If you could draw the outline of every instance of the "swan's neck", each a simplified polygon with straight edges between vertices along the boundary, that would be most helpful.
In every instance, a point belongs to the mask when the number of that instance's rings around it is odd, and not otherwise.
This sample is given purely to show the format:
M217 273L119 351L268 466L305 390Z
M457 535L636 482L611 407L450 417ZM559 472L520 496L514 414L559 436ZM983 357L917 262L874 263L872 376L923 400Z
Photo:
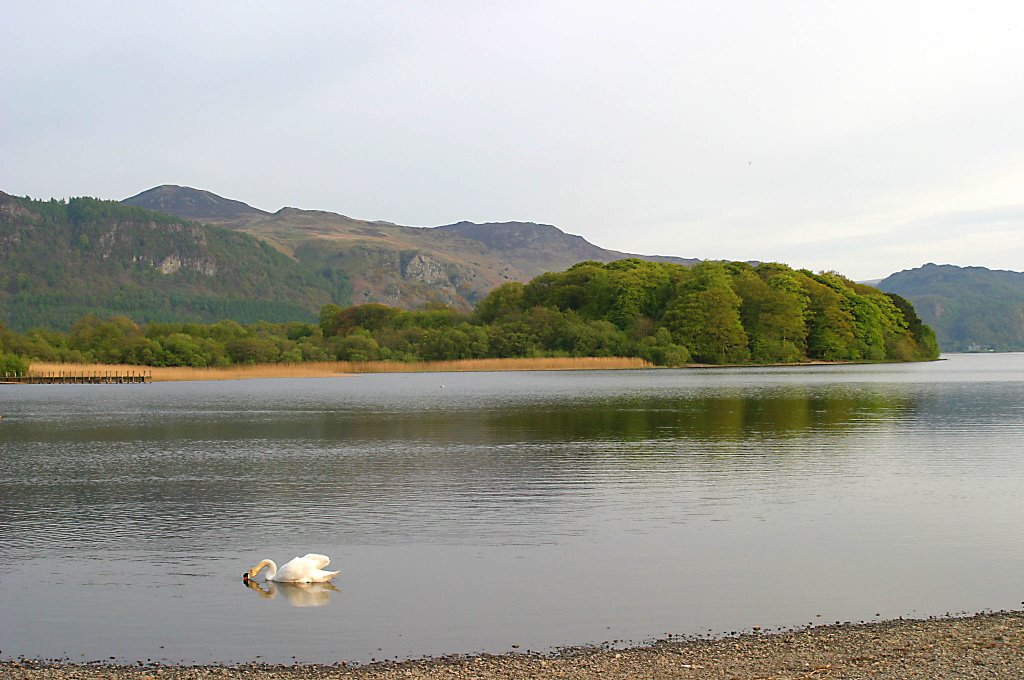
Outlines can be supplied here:
M268 559L264 559L253 568L250 578L255 578L264 568L268 568L268 572L266 576L268 580L273 578L276 574L278 570L276 563L272 560Z

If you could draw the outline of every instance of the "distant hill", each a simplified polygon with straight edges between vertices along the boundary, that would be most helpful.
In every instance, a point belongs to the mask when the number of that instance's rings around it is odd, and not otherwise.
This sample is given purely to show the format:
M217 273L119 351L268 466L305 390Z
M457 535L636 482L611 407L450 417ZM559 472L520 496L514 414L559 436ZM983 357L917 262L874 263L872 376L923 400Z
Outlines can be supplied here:
M401 226L386 222L361 220L330 212L285 208L271 214L206 191L169 185L151 189L124 201L191 219L218 224L258 237L328 279L349 281L354 303L378 302L410 309L433 301L466 310L502 282L527 281L543 272L563 270L584 260L608 262L629 257L689 264L698 260L655 256L640 256L599 248L579 236L567 234L554 226L522 222L477 224L465 222L433 228Z
M122 201L122 203L206 223L221 223L265 216L270 214L237 200L227 199L207 191L172 185L162 185L145 191Z
M229 318L242 322L314 320L322 305L344 299L346 282L316 275L267 244L243 234L116 202L85 198L44 201L19 198L0 192L0 321L17 331L36 326L65 328L85 314L129 316L137 321L214 321Z
M1024 273L988 269L981 267L960 267L952 265L938 265L929 263L920 268L897 272L876 284L883 291L897 294L911 301L923 321L935 330L940 346L945 351L1024 351Z
M601 248L587 241L582 236L567 234L553 225L524 222L478 223L464 221L459 223L432 228L434 232L454 234L483 243L487 248L534 275L549 271L558 271L566 268L566 262L576 263L586 261L608 262L633 257L649 261L662 261L690 265L700 260L666 256L650 256L619 252Z

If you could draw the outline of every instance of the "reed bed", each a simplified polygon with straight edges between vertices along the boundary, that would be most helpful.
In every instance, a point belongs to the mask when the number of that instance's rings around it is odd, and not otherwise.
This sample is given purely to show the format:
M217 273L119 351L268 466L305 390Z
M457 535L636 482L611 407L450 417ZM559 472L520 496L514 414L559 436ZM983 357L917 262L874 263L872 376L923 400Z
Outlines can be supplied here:
M225 368L155 367L126 365L90 364L63 364L32 361L30 372L60 372L89 373L143 371L151 372L153 382L180 381L233 380L264 378L327 377L364 373L433 372L465 372L547 370L599 370L652 368L652 364L640 358L620 357L557 357L551 358L477 359L407 363L391 361L352 362L348 361L239 365Z

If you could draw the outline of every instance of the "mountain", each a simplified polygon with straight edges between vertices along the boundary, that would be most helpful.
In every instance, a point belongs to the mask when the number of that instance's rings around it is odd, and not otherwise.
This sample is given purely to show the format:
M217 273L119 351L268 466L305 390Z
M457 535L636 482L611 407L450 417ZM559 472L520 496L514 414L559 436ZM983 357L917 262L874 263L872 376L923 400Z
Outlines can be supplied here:
M174 185L162 185L145 191L123 200L121 203L181 217L187 219L216 224L265 216L270 214L237 200L227 199L207 191Z
M876 284L881 290L899 295L911 301L923 321L935 330L940 346L945 351L977 351L981 350L1012 351L1024 351L1024 273L975 267L930 264L893 274Z
M467 310L499 284L510 281L526 281L544 272L562 270L587 259L606 263L628 257L691 264L698 260L630 254L604 249L550 225L519 222L477 224L464 222L432 228L402 226L387 222L362 220L330 212L285 207L271 215L239 201L226 199L208 191L165 185L124 200L128 203L160 210L166 213L242 231L272 244L275 248L332 281L347 281L351 287L353 303L378 302L410 309L434 302Z
M344 297L343 283L316 275L269 245L247 235L120 203L89 198L42 201L14 197L0 191L0 321L18 331L35 326L65 328L84 315L127 315L137 321L214 321L230 318L240 322L314 320L321 306Z
M650 256L619 252L601 248L587 241L581 236L568 234L551 225L526 222L478 223L464 221L457 223L433 228L435 232L452 234L481 242L490 250L501 253L503 257L535 275L550 271L559 271L566 268L565 262L597 261L605 263L627 258L636 258L649 261L660 261L691 265L700 260L666 256Z

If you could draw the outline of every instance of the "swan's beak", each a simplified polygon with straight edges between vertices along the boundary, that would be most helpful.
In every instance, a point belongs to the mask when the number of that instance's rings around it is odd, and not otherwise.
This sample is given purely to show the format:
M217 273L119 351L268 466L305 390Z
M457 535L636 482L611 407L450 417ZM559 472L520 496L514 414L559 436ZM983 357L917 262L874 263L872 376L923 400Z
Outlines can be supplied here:
M244 572L242 576L243 583L248 583L250 579L249 573L248 572Z

